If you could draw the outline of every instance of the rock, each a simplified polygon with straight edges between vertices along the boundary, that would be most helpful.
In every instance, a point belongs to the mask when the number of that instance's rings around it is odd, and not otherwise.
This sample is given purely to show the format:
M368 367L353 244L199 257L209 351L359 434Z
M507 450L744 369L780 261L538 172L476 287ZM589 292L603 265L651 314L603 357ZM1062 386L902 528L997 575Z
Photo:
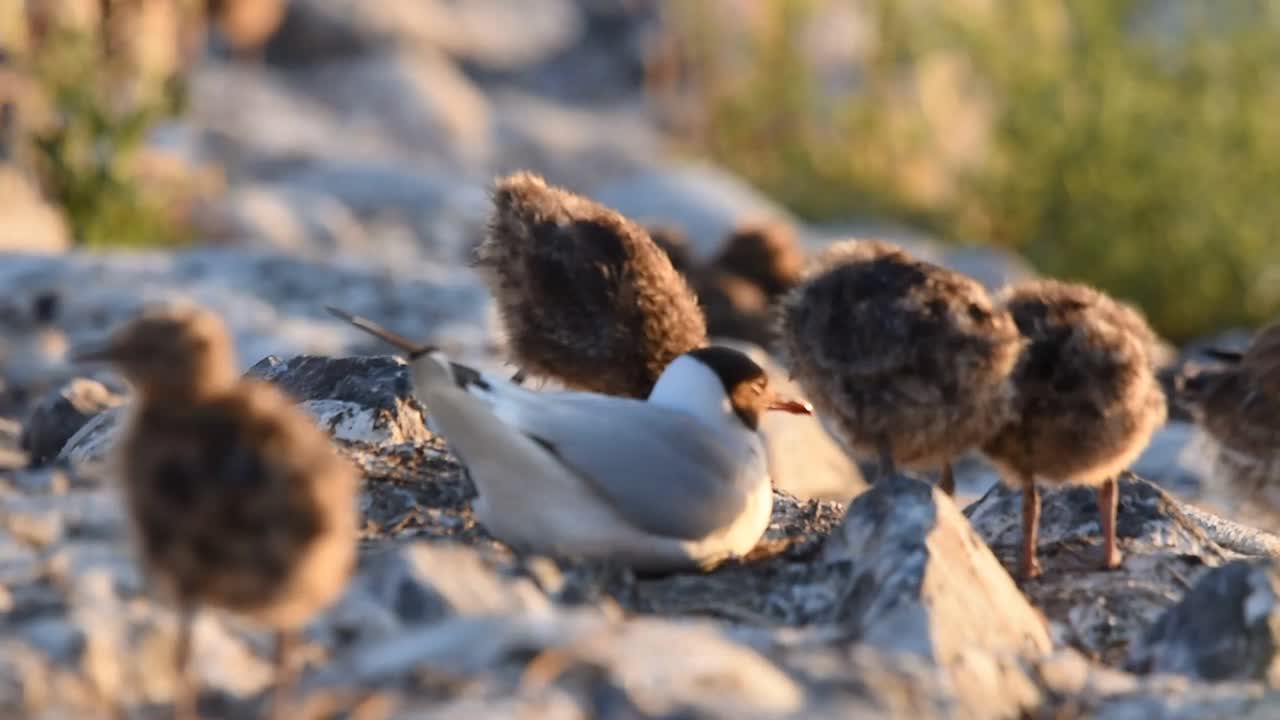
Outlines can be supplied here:
M368 129L409 152L427 152L434 156L447 158L458 168L471 168L486 163L492 150L492 122L488 100L446 57L432 52L402 50L384 52L312 67L298 78L299 87L333 111L344 128Z
M1200 497L1207 487L1209 469L1196 445L1197 429L1194 424L1174 420L1167 423L1153 435L1147 447L1131 467L1136 474L1157 484L1169 492L1183 499L1194 499Z
M913 652L946 666L971 649L1033 656L1048 652L1052 646L1046 624L1026 602L1015 584L951 501L925 483L899 476L880 481L852 502L839 529L832 535L822 553L822 562L849 564L848 576L842 582L827 619L854 640L888 650ZM1000 617L998 625L988 622L993 617Z
M124 398L110 391L100 382L84 378L76 378L55 393L46 396L37 402L25 421L22 439L22 447L36 464L44 463L56 457L68 440L92 418L103 411L120 405L124 402Z
M1175 673L1211 681L1238 680L1261 680L1274 685L1280 678L1280 663L1276 662L1280 614L1277 592L1280 583L1275 560L1235 561L1206 573L1176 606L1169 607L1130 650L1130 666L1138 672Z
M62 302L60 293L48 285L37 288L10 287L6 297L0 303L0 412L24 416L32 403L53 388L69 379L67 335L59 325ZM20 256L11 256L13 265L21 265Z
M1042 501L1038 553L1044 572L1042 577L1021 585L1028 598L1053 624L1056 638L1091 657L1115 665L1123 662L1130 644L1203 573L1227 561L1228 555L1183 508L1179 502L1149 482L1133 477L1121 478L1116 540L1123 555L1122 567L1113 571L1100 571L1101 533L1094 487L1040 485ZM1010 573L1016 572L1021 546L1021 492L999 483L977 502L965 509L965 515Z
M606 107L620 105L649 108L653 100L650 68L655 52L664 40L663 11L660 5L652 3L620 3L615 0L575 0L586 21L576 43L538 62L495 72L491 69L480 74L486 84L498 87L517 86L539 96L572 106ZM657 122L661 122L669 112L658 112Z
M13 253L60 253L66 251L71 245L70 231L61 214L52 206L42 200L37 189L15 170L0 163L0 252Z
M683 230L690 241L690 248L696 258L706 261L717 251L726 235L741 222L772 219L796 225L796 219L788 212L733 175L713 166L701 164L689 164L643 172L633 177L604 185L588 192L594 199L645 225L673 225Z
M105 411L91 418L65 442L56 459L72 465L78 465L104 461L115 446L123 422L125 407Z
M246 177L267 181L276 179L284 171L317 162L412 163L421 168L443 165L443 157L433 158L411 153L385 136L377 126L347 126L319 100L309 96L291 75L237 63L199 63L188 75L190 106L184 117L200 140L200 153L226 167L229 180Z
M230 54L245 57L259 51L264 43L273 35L283 21L288 4L287 0L223 0L211 5L212 43L224 46Z
M314 258L327 258L337 254L353 254L369 244L363 228L353 212L339 200L331 196L288 187L246 183L239 186L226 196L208 202L196 208L195 221L201 238L293 253Z
M402 359L391 357L330 358L304 355L285 360L270 355L250 368L245 376L275 383L295 398L320 426L340 441L377 444L395 444L430 441L434 436L427 427L423 408L411 394L409 373ZM78 464L102 460L115 444L124 407L95 416L66 442L59 457L67 462Z
M487 290L471 275L424 261L384 268L361 257L343 258L341 264L236 248L203 248L177 252L73 253L61 256L17 256L0 263L0 284L16 295L51 286L70 288L57 324L73 345L100 340L105 332L130 319L145 304L186 300L198 302L221 314L235 337L238 364L243 369L271 354L286 357L298 354L339 356L355 345L368 346L367 336L324 312L323 305L332 304L375 318L412 337L439 344L460 355L493 346L496 333Z
M270 355L249 369L245 375L275 383L292 396L337 440L376 443L401 443L427 440L431 435L426 425L424 411L412 393L409 372L403 360L393 357L332 358L311 356L298 356L286 361Z
M643 715L628 714L623 717L706 717L711 718L796 716L805 706L805 693L796 681L753 649L729 638L722 629L708 623L650 618L621 622L586 610L540 616L466 617L415 630L352 652L335 672L325 674L316 684L385 683L392 677L435 670L465 675L486 674L495 698L529 708L539 707L550 691L568 692L587 716L619 717L613 713L599 715L600 705L643 709ZM410 706L433 717L447 717L461 709L460 701L422 699ZM474 703L468 703L469 714L456 717L507 716L482 712ZM680 653L668 652L678 645Z
M662 138L651 125L626 109L584 109L552 102L532 94L503 89L493 95L498 149L495 153L495 174L502 175L522 169L535 168L551 183L570 188L588 188L625 179L652 167L662 156Z
M267 46L267 61L295 67L338 57L374 53L387 48L438 49L479 66L495 69L513 68L533 63L571 44L581 32L582 20L573 0L532 0L517 7L498 0L451 2L447 0L422 0L411 3L384 2L372 3L355 0L296 0L291 3L283 27Z
M416 542L371 556L362 563L358 581L334 613L334 628L350 637L388 637L395 631L376 633L378 623L374 619L378 614L387 613L383 624L389 629L440 622L455 617L550 612L548 599L529 578L513 575L509 560L499 567L497 557L486 558L474 548L437 542Z
M764 440L775 487L803 499L811 498L847 502L865 490L867 485L858 466L828 432L816 416L799 416L780 413L769 413L762 419L760 432ZM718 339L714 342L740 349L765 368L772 388L790 397L804 398L804 394L781 367L759 347L745 342Z

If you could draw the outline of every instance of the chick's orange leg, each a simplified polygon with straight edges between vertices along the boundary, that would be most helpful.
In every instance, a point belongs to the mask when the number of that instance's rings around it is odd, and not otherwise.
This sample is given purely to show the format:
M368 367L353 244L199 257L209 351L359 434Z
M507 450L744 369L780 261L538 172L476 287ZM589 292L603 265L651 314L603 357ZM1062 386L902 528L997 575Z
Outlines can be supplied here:
M1023 542L1020 566L1020 575L1027 580L1041 576L1041 569L1037 556L1037 550L1038 530L1041 506L1040 497L1033 476L1028 474L1023 476L1022 480L1023 492Z
M1102 569L1117 569L1121 563L1121 555L1116 543L1116 524L1119 494L1117 478L1113 477L1106 480L1098 490L1098 504L1103 535L1103 550Z

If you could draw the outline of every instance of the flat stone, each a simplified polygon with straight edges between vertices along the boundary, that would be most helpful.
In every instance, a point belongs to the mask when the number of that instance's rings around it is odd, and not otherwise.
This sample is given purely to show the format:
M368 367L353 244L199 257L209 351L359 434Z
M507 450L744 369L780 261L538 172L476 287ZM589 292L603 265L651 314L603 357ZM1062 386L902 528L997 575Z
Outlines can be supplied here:
M849 565L847 578L842 579L835 603L825 618L855 641L890 650L914 652L946 666L970 649L1036 656L1050 651L1052 644L1046 623L1020 593L1015 583L949 498L925 483L898 475L879 482L852 502L839 529L829 539L821 557L825 563Z
M348 441L401 443L426 440L431 437L423 409L412 394L410 374L403 360L392 356L334 358L303 355L284 360L274 356L266 357L247 371L246 376L275 383L297 400L335 438Z
M1280 663L1276 663L1277 635L1280 630L1280 604L1277 600L1280 578L1275 560L1234 561L1204 574L1192 589L1175 605L1167 609L1131 649L1129 666L1140 672L1175 673L1210 681L1239 680L1262 680L1274 685L1280 678Z
M42 464L57 457L68 440L73 436L92 418L105 410L119 406L124 402L124 398L112 392L100 382L85 378L75 378L58 390L41 398L32 409L23 425L22 446L35 464Z
M1038 554L1044 575L1020 585L1030 601L1052 622L1056 639L1112 666L1123 664L1130 645L1165 609L1175 604L1202 573L1227 561L1229 556L1183 508L1181 503L1150 482L1129 477L1121 480L1116 540L1124 559L1119 570L1100 570L1102 541L1094 487L1040 485L1042 503ZM964 511L973 526L1010 573L1016 573L1021 554L1021 492L999 484Z

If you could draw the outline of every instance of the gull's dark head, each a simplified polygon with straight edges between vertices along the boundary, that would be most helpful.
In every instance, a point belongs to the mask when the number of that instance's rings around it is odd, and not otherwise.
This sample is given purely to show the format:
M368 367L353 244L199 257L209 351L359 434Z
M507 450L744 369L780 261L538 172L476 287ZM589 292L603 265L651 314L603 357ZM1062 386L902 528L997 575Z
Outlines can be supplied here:
M734 412L749 429L757 430L763 413L770 411L781 411L796 414L812 414L812 407L806 402L777 395L770 386L765 370L743 352L723 346L711 346L691 351L682 356L696 361L708 369L719 379L730 406Z

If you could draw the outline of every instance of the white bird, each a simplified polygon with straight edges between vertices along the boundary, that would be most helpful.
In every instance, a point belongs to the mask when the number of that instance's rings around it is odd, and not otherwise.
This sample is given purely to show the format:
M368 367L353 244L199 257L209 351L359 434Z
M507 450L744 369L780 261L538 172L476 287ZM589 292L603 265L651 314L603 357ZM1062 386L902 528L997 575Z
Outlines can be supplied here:
M478 520L495 537L515 547L538 553L617 560L645 573L709 568L752 551L767 528L772 510L772 488L764 446L757 432L760 414L771 409L809 415L809 404L777 396L770 390L764 370L744 354L726 347L705 347L677 357L662 374L646 401L584 392L539 393L452 362L435 348L421 347L371 321L334 308L328 311L408 353L417 398L423 402L455 453L467 467L479 495L472 507Z

